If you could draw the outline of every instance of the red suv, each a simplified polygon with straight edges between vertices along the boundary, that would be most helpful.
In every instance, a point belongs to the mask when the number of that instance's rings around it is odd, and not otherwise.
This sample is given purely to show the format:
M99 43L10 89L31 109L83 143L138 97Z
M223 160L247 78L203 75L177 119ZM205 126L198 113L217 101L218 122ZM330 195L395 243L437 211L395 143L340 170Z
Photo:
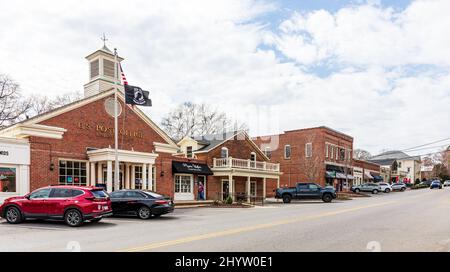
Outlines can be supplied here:
M72 227L76 227L82 225L84 221L98 222L104 217L112 215L111 202L108 195L104 192L102 188L70 186L51 186L38 189L22 197L13 197L6 199L4 203L0 207L0 216L5 218L10 224L16 224L28 219L43 219L64 220L66 224Z

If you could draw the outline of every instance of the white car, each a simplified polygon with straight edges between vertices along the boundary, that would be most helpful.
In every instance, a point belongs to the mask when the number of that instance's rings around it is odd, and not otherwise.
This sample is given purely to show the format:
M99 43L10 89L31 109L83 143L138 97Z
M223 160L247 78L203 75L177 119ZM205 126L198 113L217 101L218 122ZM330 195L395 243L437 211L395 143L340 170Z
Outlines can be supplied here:
M378 183L378 184L383 192L388 193L392 191L392 188L390 184L383 182L382 182Z
M446 180L443 185L444 185L444 187L450 186L450 180Z

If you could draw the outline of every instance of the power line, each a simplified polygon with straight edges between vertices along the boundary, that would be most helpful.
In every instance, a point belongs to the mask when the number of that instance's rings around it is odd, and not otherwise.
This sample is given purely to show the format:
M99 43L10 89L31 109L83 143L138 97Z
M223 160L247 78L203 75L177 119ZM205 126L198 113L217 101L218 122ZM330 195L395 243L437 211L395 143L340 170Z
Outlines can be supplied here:
M415 149L421 147L427 146L432 144L441 142L445 141L450 140L450 136L449 138L444 138L446 139L439 140L432 142L420 145L405 149L399 151L408 151L412 149Z
M430 149L435 148L446 147L449 145L447 144L444 145L436 146L427 147L419 148L413 150L409 150L409 152L415 152L421 150Z

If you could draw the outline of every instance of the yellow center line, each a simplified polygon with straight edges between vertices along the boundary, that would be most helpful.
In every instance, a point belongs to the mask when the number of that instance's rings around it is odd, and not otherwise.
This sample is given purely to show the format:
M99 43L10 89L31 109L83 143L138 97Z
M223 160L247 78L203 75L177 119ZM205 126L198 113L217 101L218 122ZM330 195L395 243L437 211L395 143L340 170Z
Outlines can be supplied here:
M370 208L388 205L397 202L395 201L390 201L386 202L346 209L307 216L296 217L289 219L277 221L271 223L267 223L244 227L237 228L221 231L198 235L172 240L161 242L152 243L147 245L119 250L121 252L136 252L149 250L164 247L177 245L196 241L214 238L242 233L247 232L289 224L307 221L341 214L360 210Z

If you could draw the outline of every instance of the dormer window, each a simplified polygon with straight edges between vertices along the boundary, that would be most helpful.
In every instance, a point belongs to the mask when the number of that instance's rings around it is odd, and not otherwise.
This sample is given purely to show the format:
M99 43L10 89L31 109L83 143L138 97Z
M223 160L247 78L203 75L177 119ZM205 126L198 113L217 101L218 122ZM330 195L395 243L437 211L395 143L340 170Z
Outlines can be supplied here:
M255 152L251 152L250 156L250 160L252 161L256 161L256 153Z
M192 158L193 156L193 147L191 146L187 146L186 149L186 154L187 158Z
M228 158L228 148L224 147L222 147L221 152L221 158Z
M97 59L93 61L90 64L90 75L91 79L99 75L99 59Z

